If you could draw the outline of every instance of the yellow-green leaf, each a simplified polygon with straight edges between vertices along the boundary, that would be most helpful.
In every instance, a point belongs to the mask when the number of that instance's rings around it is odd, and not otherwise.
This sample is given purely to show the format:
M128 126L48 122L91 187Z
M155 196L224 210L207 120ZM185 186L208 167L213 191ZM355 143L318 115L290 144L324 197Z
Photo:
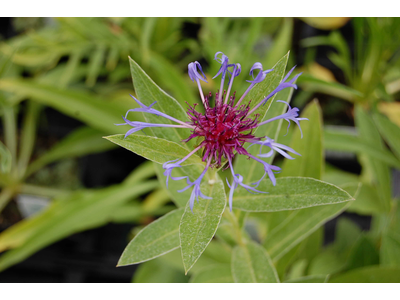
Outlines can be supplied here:
M201 185L201 189L204 195L213 198L211 199L204 199L200 198L199 203L195 202L192 213L189 204L189 200L186 206L185 211L182 217L179 229L183 262L186 274L189 271L199 258L213 238L220 222L222 214L225 208L226 202L226 197L224 187L222 182L218 177L213 184L205 182Z
M149 136L137 135L133 134L128 136L125 139L123 134L118 135L107 136L106 139L135 153L157 163L165 163L165 162L183 158L188 155L190 151L178 144L174 142L160 138ZM203 164L199 156L198 157L195 153L182 163L182 166L193 164Z
M134 239L128 244L120 258L117 266L122 266L135 264L150 260L167 253L175 249L179 248L180 244L179 237L179 225L184 209L180 208L169 213L160 218L148 225L136 235Z
M262 181L258 189L261 191L267 191L268 194L261 193L253 194L249 193L244 189L238 189L233 198L233 207L246 211L253 212L268 212L286 210L292 210L322 205L332 204L346 202L354 199L345 191L331 184L310 178L298 177L286 177L284 178L278 178L275 187L268 181Z
M276 283L280 281L274 266L268 254L262 246L254 242L251 241L243 245L238 245L233 249L231 266L232 268L232 274L236 283Z

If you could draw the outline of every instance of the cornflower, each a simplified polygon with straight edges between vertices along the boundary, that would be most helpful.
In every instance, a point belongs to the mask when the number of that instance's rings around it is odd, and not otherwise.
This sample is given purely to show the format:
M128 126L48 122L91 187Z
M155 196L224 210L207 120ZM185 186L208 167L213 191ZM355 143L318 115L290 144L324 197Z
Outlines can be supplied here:
M289 81L287 81L295 67L290 70L278 86L267 96L250 110L250 102L242 104L243 100L256 84L262 82L273 69L263 70L262 63L256 62L252 67L249 74L253 80L247 80L250 84L245 92L236 103L236 92L231 93L234 78L241 74L241 64L230 64L227 56L221 52L216 52L215 59L222 65L213 79L221 75L220 89L215 93L215 103L212 108L210 101L213 94L204 95L201 86L201 81L208 82L199 62L191 62L188 66L188 74L191 80L197 83L201 99L205 112L203 113L196 110L196 104L189 105L187 112L188 120L181 121L153 108L157 101L147 106L132 96L141 108L130 109L123 118L125 123L115 125L131 125L131 129L126 132L125 137L137 131L150 127L167 127L186 128L190 133L183 143L196 138L201 142L185 157L181 159L165 162L163 166L167 187L169 179L176 180L186 179L187 186L177 192L182 192L193 187L189 202L190 207L193 212L194 201L199 198L212 199L201 192L200 186L204 176L209 168L219 168L226 163L226 169L230 168L232 175L232 181L228 185L230 189L229 196L229 206L232 211L233 192L240 186L252 193L267 193L256 189L260 183L267 175L274 186L276 182L274 172L279 172L281 169L262 160L262 158L271 157L276 151L288 159L294 159L286 152L301 155L289 147L278 143L266 136L257 137L252 133L256 128L277 120L284 119L289 123L288 129L291 121L295 122L301 130L299 121L308 119L298 117L298 108L291 108L287 102L279 100L276 102L281 102L287 105L289 109L286 113L260 122L258 113L251 117L254 112L280 91L286 88L297 88L295 81L301 73L295 76ZM264 169L264 174L259 181L252 183L253 187L243 183L243 175L235 173L233 166L233 159L236 154L245 156L262 164ZM196 180L191 181L189 176L176 177L172 176L172 171L176 168L181 168L183 162L197 152L201 152L202 161L206 163L204 170ZM129 112L136 112L155 114L168 119L178 124L159 124L131 121L127 119ZM260 151L257 157L249 153L243 145L250 143L249 147L255 145L260 145ZM263 146L269 148L269 152L262 153ZM223 89L227 83L227 90Z

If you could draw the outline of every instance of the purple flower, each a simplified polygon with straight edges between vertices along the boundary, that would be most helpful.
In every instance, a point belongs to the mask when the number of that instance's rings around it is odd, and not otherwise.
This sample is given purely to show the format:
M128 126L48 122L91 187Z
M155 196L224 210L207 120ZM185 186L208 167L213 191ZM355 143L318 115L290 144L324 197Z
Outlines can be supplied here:
M133 127L126 133L125 137L135 132L148 127L169 127L186 128L190 131L187 138L182 142L187 142L193 139L199 141L197 146L184 158L163 163L167 186L169 179L176 180L186 179L187 186L177 192L182 192L193 187L189 202L190 207L193 211L194 200L199 198L212 199L201 192L201 183L206 173L209 168L218 168L228 163L226 168L230 168L232 175L229 194L229 206L232 211L233 194L236 188L242 187L251 193L267 193L256 189L267 174L272 184L277 184L274 173L280 171L281 169L262 160L262 158L270 157L276 152L289 159L294 159L287 152L299 155L296 151L282 144L276 143L268 137L256 137L253 133L256 128L276 120L283 119L294 122L300 127L299 121L306 118L298 118L298 109L290 107L288 103L278 100L288 105L288 111L282 115L260 122L257 115L250 117L255 110L266 102L278 92L288 87L297 88L294 82L300 74L287 81L294 69L293 67L278 86L266 97L250 110L249 103L241 104L244 98L256 84L263 81L272 69L264 71L260 62L255 63L249 71L253 79L247 81L251 84L235 105L235 92L231 93L234 79L241 73L241 64L229 64L229 59L223 52L216 52L215 59L222 65L214 78L221 75L221 83L219 91L215 95L215 105L210 107L211 92L207 97L203 94L200 82L207 81L200 64L196 61L188 65L188 73L191 80L197 83L205 112L204 113L196 111L196 104L189 106L187 113L188 119L184 121L176 119L153 108L157 103L155 102L148 107L132 96L141 108L130 109L123 118L125 123L115 125L128 125ZM233 160L236 155L244 155L262 164L264 169L264 174L261 179L252 184L254 187L244 183L244 176L233 171ZM183 162L196 152L201 153L202 159L207 164L199 177L193 181L187 176L175 177L171 175L175 168L181 168ZM177 124L155 124L127 120L128 113L132 111L154 114L165 118ZM246 145L260 145L260 151L257 158L246 150ZM224 91L226 73L230 76L226 91ZM268 147L270 151L263 153L263 147Z
M193 182L191 182L187 176L185 177L187 180L187 186L181 190L177 192L182 192L188 189L193 186L194 187L192 191L191 196L189 200L189 204L192 211L193 212L194 201L195 199L199 202L199 197L206 199L213 199L210 197L206 196L202 193L200 188L201 182L204 176L210 165L211 159L209 159L207 164L204 170L198 178ZM183 179L182 177L179 179Z
M297 108L291 108L291 106L286 102L281 100L277 100L277 102L280 102L286 104L289 108L287 112L281 115L259 123L259 126L263 125L276 120L283 119L284 119L289 123L287 129L289 129L290 125L290 120L291 120L297 124L299 128L301 133L301 137L303 137L303 134L300 126L299 121L304 120L309 120L306 118L298 118L298 113L299 109Z
M283 156L287 158L293 160L291 159L295 159L285 152L282 150L285 150L295 154L301 156L300 154L295 151L291 148L285 145L277 143L274 142L274 140L267 137L265 141L261 141L255 140L248 148L256 144L258 144L262 146L270 147L270 151L267 153L261 153L262 151L262 147L260 147L260 152L258 156L261 157L270 157L274 154L274 150L275 151L279 153Z
M240 185L241 186L247 190L248 192L252 193L252 191L258 193L267 193L265 192L256 190L255 188L248 186L250 185L243 184L243 176L239 174L235 174L232 163L232 161L233 160L229 159L229 165L232 173L233 179L233 181L231 185L230 186L229 182L227 178L227 183L230 188L229 199L229 203L230 211L232 211L233 194L235 189Z
M295 68L297 66L294 66L287 74L278 86L266 97L252 109L249 113L251 114L262 105L264 105L269 99L282 90L289 87L293 87L293 88L297 89L297 85L293 83L297 80L297 78L303 73L300 73L293 77L290 81L286 82L285 82L291 74Z
M241 97L237 103L236 106L239 106L241 102L248 93L254 86L257 83L259 83L263 81L268 73L273 71L273 69L271 69L263 71L263 68L261 63L257 62L251 67L249 75L253 77L253 81L249 80L246 81L252 83ZM255 70L259 70L259 71L255 78L254 77L254 72Z

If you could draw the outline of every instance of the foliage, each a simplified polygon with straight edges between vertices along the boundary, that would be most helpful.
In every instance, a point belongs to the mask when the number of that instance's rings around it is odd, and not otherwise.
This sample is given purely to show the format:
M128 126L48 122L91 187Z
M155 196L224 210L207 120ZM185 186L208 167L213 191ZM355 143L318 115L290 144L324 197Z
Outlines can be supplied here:
M191 269L202 257L208 246L217 242L225 244L232 250L231 260L226 262L231 265L231 277L227 273L228 268L221 269L221 280L232 278L234 282L279 282L278 274L273 263L297 245L324 223L345 209L353 197L340 188L314 179L303 177L284 177L278 180L276 188L264 181L265 189L271 192L266 195L237 194L233 213L226 210L226 193L219 177L226 176L221 170L216 173L211 171L207 173L211 180L202 184L203 193L213 199L201 199L191 212L187 196L175 200L177 206L186 206L182 216L181 208L151 224L132 240L125 250L118 265L126 265L146 261L180 247L185 273L194 274L197 282L204 277ZM300 168L296 165L287 165L286 175L309 176L320 179L323 165L321 141L322 135L322 121L317 102L304 111L313 126L306 126L303 130L305 135L313 135L316 142L308 142L307 149L299 159L301 164L306 165L308 160L316 166L312 168ZM172 141L179 143L182 138L179 132L170 130L170 128L161 127L148 132L158 138L148 138L166 146L160 147L154 145L149 148L158 149L155 156L152 151L140 151L142 136L134 134L132 138L123 139L118 136L106 137L118 144L159 164L164 163L171 159L168 143ZM287 214L286 220L266 237L262 244L253 242L244 229L247 215L246 211L283 213ZM135 63L131 62L132 76L137 94L145 105L151 103L153 94L162 94L161 90ZM183 108L178 108L179 102L169 97L163 103L159 111L178 118ZM266 82L255 87L255 95L277 77L283 78L285 67L275 69L275 76L267 76ZM201 168L193 164L179 170L188 170L194 174L199 173ZM264 118L275 111L271 108L280 104L275 101L267 107ZM299 131L295 131L292 140L294 144L300 144ZM275 126L270 135L278 139L280 126ZM179 186L183 189L185 182L176 182L176 187L169 189L174 199L173 191ZM183 158L188 152L177 152L173 158ZM290 101L291 94L285 92L285 100ZM179 242L175 241L177 228L179 232ZM155 250L144 251L148 246ZM161 175L158 180L163 181L166 179ZM175 149L188 146L185 143Z
M303 18L309 25L331 31L327 35L307 38L300 43L307 52L302 74L297 82L301 88L293 101L306 104L300 116L310 120L302 123L303 139L297 128L288 130L279 122L266 126L263 134L288 145L303 155L293 160L271 157L269 161L282 166L275 188L264 179L259 186L269 194L249 194L239 187L234 195L232 213L228 210L225 180L231 176L220 169L207 174L202 189L213 200L201 199L191 212L188 202L191 191L175 192L185 186L181 181L170 181L167 190L162 163L186 156L194 143L185 144L180 129L173 131L163 128L147 131L148 136L137 133L124 139L125 128L113 126L121 121L121 115L138 105L129 97L130 93L147 105L157 100L164 112L181 119L185 117L186 106L200 101L186 73L188 62L204 59L208 64L204 71L209 79L218 71L219 65L214 59L215 51L221 51L242 64L242 70L249 70L255 59L269 68L275 65L275 71L252 91L249 98L262 97L282 79L288 66L295 64L294 53L286 54L292 47L294 23L300 21L290 18L56 18L52 25L28 31L0 44L0 112L3 124L0 146L0 213L18 194L35 194L51 199L47 208L0 233L0 269L5 269L25 259L40 249L72 234L113 222L141 223L145 217L159 218L143 228L128 244L118 263L119 267L141 263L132 282L400 282L400 208L392 193L393 169L400 169L400 119L398 98L400 90L399 37L400 21L395 18L333 18L329 20L317 18ZM94 189L38 185L34 176L50 166L66 160L113 149L118 145L150 160L136 169L122 182L113 186ZM48 106L85 124L42 153L37 148L38 128ZM352 109L346 113L354 119L355 128L324 125L320 103L311 97L316 93L329 94L331 103L348 102ZM325 154L334 152L355 155L361 167L361 174L346 172L326 163ZM318 46L330 46L334 51L327 56L340 70L344 80L339 81L314 61ZM285 112L276 100L291 101L293 92L288 89L280 92L260 113L265 120ZM235 169L251 182L262 176L263 169L239 156L234 163ZM193 178L199 175L205 164L194 154L176 174ZM372 217L371 230L363 231L351 220L342 216L344 212ZM338 215L334 243L324 244L324 224ZM339 28L346 23L354 28L354 53ZM200 28L196 37L185 36L182 29L189 23ZM131 112L129 116L136 121L154 121L158 118ZM240 95L248 86L244 80L234 87ZM217 90L212 80L206 84L206 90ZM257 155L257 148L252 147L249 152Z

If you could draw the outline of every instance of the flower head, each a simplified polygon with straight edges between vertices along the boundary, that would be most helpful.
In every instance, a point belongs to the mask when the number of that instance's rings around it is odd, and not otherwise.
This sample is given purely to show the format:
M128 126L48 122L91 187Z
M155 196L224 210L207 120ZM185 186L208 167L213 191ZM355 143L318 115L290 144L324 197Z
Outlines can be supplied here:
M148 107L132 96L141 108L130 109L123 118L125 123L115 125L131 125L131 129L127 131L125 137L135 132L148 127L175 127L188 129L188 137L182 141L187 142L193 139L197 140L197 146L185 157L179 160L169 161L163 164L165 172L167 187L169 179L176 180L186 179L187 186L177 192L182 192L193 187L189 202L190 207L193 211L194 200L199 198L212 199L201 192L201 184L204 176L209 168L218 168L226 164L226 168L231 168L232 180L228 185L230 189L229 196L229 206L232 211L233 192L240 186L252 193L266 193L256 189L267 174L274 186L276 182L274 172L279 172L280 168L263 161L262 158L270 157L276 152L289 159L294 159L289 153L300 155L296 151L265 136L258 137L254 135L254 130L259 127L275 120L284 119L289 122L293 121L300 127L299 121L306 118L298 118L298 109L290 107L288 103L279 100L288 106L288 111L279 116L264 121L259 119L257 114L253 115L257 108L264 104L278 92L288 87L297 88L294 82L300 74L287 81L294 68L291 69L279 85L266 97L250 110L250 103L242 104L243 99L256 84L263 81L273 69L263 70L262 64L258 62L253 65L249 73L253 79L248 81L250 85L243 95L236 102L236 92L231 93L234 78L241 74L241 64L229 64L229 59L223 52L216 52L215 59L222 65L214 77L221 75L221 82L220 89L215 94L214 105L211 105L213 96L210 92L206 97L202 92L201 81L208 82L199 62L193 62L188 65L188 73L191 80L196 81L205 112L203 113L196 110L197 104L189 105L187 112L188 119L184 121L176 119L152 107L156 105L156 101ZM233 161L235 155L244 155L262 164L264 169L264 174L260 180L250 185L244 183L244 177L240 174L234 172ZM171 175L175 168L181 168L183 162L195 153L201 151L201 158L205 163L205 168L199 177L193 181L187 176L175 177ZM127 120L128 113L132 111L154 114L171 120L177 124L155 124ZM251 154L245 149L255 145L260 145L260 153L256 156ZM228 74L227 90L224 90L226 75ZM269 148L269 152L263 153L263 147Z

